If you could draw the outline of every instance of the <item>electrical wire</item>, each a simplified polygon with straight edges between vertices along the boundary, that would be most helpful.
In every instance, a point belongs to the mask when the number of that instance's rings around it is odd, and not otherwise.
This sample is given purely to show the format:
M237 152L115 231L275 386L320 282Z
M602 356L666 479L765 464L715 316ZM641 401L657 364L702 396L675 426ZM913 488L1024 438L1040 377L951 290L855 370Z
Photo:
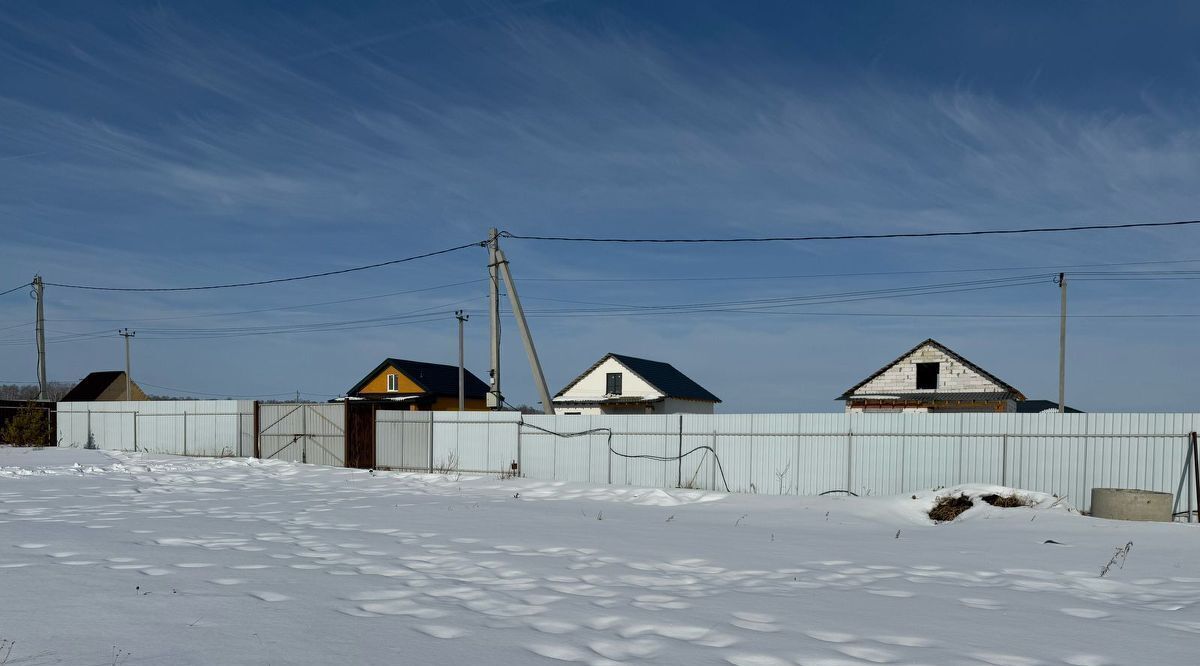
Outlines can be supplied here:
M1049 274L1040 275L934 284L800 296L793 296L773 298L679 304L635 305L611 304L597 304L609 306L604 308L549 311L558 313L567 312L578 314L601 313L614 314L701 312L738 311L739 306L754 306L761 309L771 309L796 305L822 305L880 299L1024 286L1043 283L1050 278ZM547 312L532 310L527 312L531 315ZM526 297L530 300L540 300L535 297Z
M601 433L607 433L606 442L609 452L620 457L628 459L644 459L659 462L665 462L680 461L693 453L704 450L711 453L713 457L721 476L722 482L727 492L731 492L727 482L723 468L715 449L707 445L701 445L675 456L662 456L650 454L629 454L614 450L612 442L614 433L612 429L605 427L594 428L576 432L562 433L528 423L522 418L518 421L518 425L562 438L572 438Z
M723 313L736 314L798 316L892 318L913 318L1020 319L1061 318L1059 313L1036 314L1020 313L997 314L993 313L904 313L795 311L773 310L769 311L745 309L730 310L699 310L692 312L667 312L659 313L651 312L637 313L615 312L611 313L599 312L589 312L577 313L569 310L536 312L526 311L526 315L531 318L592 317L617 317L661 314L665 316L673 316L681 314L702 314ZM1080 314L1070 313L1066 316L1070 319L1145 319L1200 318L1200 313L1143 313L1121 314ZM508 310L502 314L512 314Z
M395 292L313 303L290 305L239 311L216 312L185 315L144 318L125 318L103 319L79 318L63 318L45 319L49 322L67 322L74 321L97 322L126 322L130 323L220 317L299 309L312 308L358 302L431 291L478 283L487 281L483 278Z
M0 292L0 296L2 296L18 291L23 288L32 286L32 282L19 285L15 287L2 292Z
M762 237L718 238L661 238L657 239L639 238L604 238L519 235L505 231L499 232L501 237L517 240L529 240L592 243L651 244L686 244L749 243L887 239L1029 234L1034 233L1050 233L1141 228L1177 227L1200 224L1200 220L1185 220L1183 221L1082 225L1059 227L1043 227L962 231L912 232L895 232L891 233Z
M137 384L143 386L185 394L215 397L238 398L249 398L291 396L295 395L298 391L290 391L278 393L240 394L215 393L170 387L152 384L138 379ZM337 397L333 394L324 394L299 391L300 395L309 395L321 397Z
M246 282L184 287L115 287L45 282L45 286L85 290L119 292L176 292L209 290L256 286L289 282L344 274L399 264L449 253L472 247L480 246L480 241L383 262L343 269L289 277Z
M716 282L740 281L842 278L958 273L997 272L1025 270L1052 270L1062 272L1068 269L1193 263L1200 262L1200 259L1172 260L1063 265L1021 266L981 268L946 269L868 272L748 276L683 276L637 277L572 278L552 277L522 277L523 282L567 282L618 283L711 281ZM1071 275L1081 274L1072 270Z

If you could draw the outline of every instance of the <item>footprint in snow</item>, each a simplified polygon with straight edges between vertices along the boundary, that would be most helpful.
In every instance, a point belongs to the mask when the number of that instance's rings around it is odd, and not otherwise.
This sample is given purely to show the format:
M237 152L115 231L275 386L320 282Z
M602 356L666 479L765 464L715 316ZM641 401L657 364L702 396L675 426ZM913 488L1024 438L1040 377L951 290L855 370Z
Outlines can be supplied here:
M1070 666L1107 666L1116 663L1105 657L1097 655L1086 654L1067 656L1062 661Z
M831 643L849 643L854 641L858 638L855 635L841 632L829 631L806 631L806 635L819 641Z
M465 636L468 632L460 628L441 625L419 625L414 627L415 630L435 638L442 639L453 639Z
M291 597L278 593L269 591L258 591L254 592L249 592L250 596L254 597L266 602L278 602L290 600Z
M780 631L780 627L775 624L775 619L773 616L764 614L747 612L734 612L733 615L735 619L730 622L731 625L744 629L752 631L768 633Z
M1101 619L1110 617L1111 614L1103 610L1083 608L1063 608L1059 611L1070 616L1085 619Z
M896 655L889 651L872 647L860 645L847 645L837 648L838 651L856 659L873 663L888 663L896 660Z
M963 598L958 601L964 605L971 608L986 610L1000 610L1004 609L1004 605L994 600L978 598Z

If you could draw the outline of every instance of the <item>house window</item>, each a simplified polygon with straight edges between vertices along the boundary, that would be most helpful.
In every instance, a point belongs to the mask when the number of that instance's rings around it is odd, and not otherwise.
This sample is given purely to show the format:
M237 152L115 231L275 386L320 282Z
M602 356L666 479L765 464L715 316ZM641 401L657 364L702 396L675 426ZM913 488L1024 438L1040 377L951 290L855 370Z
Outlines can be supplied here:
M622 373L606 373L606 395L622 395Z
M916 363L916 389L937 389L940 363L934 362L930 363Z
M387 374L387 392L398 392L398 376L395 374Z

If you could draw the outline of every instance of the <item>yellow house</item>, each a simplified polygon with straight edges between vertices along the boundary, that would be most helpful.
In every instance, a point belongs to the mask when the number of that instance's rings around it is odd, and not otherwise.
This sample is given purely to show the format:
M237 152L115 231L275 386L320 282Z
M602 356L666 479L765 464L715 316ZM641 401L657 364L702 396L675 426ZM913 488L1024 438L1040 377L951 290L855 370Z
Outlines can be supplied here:
M393 358L387 358L346 393L348 399L402 401L411 410L440 411L454 411L458 409L458 367L454 365L437 364ZM487 409L486 400L488 386L469 371L464 371L464 385L465 409L469 411L482 411Z

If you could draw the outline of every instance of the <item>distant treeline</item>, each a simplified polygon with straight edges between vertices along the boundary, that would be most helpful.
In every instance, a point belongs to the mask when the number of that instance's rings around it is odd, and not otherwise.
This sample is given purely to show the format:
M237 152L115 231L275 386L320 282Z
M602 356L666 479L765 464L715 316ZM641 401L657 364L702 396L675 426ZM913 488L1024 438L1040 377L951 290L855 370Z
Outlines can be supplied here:
M39 390L37 384L0 384L0 400L37 400ZM48 382L48 388L49 394L48 398L52 401L59 401L76 384L69 382Z

